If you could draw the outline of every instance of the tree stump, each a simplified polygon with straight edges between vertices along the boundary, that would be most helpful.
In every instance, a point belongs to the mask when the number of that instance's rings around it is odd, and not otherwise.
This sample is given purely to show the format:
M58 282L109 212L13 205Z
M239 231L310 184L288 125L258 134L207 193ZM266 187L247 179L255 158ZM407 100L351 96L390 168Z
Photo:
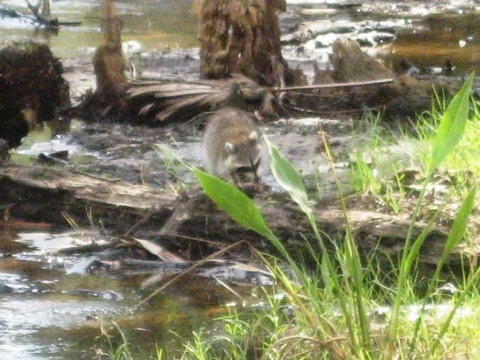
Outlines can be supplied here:
M205 78L213 79L224 78L234 73L240 73L259 82L263 85L280 85L285 74L288 70L287 65L281 54L280 41L280 31L278 19L278 13L285 9L285 2L281 0L204 0L201 6L199 36L201 45L200 56L201 60L200 69L201 75Z
M103 36L102 41L97 49L93 58L94 71L96 78L96 86L97 84L96 94L103 102L108 103L120 99L124 94L127 84L127 79L125 73L125 60L122 50L121 33L123 26L123 22L121 18L117 16L112 0L103 0L103 19L101 24Z
M69 104L69 97L68 84L62 77L63 68L59 59L55 58L47 45L28 41L0 44L0 138L5 139L10 147L18 146L22 138L39 122L53 119L56 108Z

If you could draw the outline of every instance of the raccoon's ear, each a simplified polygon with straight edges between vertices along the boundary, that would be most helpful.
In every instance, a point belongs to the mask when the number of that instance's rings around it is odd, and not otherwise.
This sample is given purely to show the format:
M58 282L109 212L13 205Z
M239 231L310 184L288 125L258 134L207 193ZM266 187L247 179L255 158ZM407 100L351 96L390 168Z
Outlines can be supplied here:
M227 142L226 144L225 142L225 148L228 154L230 154L234 153L235 149L235 145L232 143Z
M251 132L248 137L250 141L255 142L257 141L259 136L257 130L256 132L255 130Z

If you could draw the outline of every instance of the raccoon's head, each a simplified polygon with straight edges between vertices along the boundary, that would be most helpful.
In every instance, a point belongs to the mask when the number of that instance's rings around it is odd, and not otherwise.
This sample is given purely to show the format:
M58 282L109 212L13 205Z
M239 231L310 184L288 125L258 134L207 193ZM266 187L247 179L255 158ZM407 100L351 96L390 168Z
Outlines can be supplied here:
M257 131L252 131L245 142L235 143L228 142L225 144L225 148L228 155L226 161L228 169L228 173L231 180L237 185L249 183L258 183L260 180L259 170L261 159L261 149L258 143L258 135Z

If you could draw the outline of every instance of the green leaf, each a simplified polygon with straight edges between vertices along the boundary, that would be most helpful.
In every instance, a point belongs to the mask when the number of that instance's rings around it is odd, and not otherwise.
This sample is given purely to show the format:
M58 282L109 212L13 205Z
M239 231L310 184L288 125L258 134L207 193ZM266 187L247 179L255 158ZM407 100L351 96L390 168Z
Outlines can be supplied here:
M459 92L453 98L443 115L434 140L432 155L429 168L429 173L432 174L438 166L455 147L460 140L464 132L469 113L469 101L475 74L473 72L464 84Z
M462 205L458 213L455 218L447 239L444 251L440 260L437 266L439 272L441 268L446 261L448 257L451 252L463 238L466 232L467 227L468 219L472 211L474 205L476 193L476 187L474 186L469 192Z
M261 235L270 238L272 234L270 230L265 223L262 214L250 198L249 198L241 191L232 185L216 177L195 168L192 169L199 182L203 190L211 200L215 202L218 207L227 212L232 219L241 225L260 234Z
M291 197L300 207L305 214L311 213L311 209L308 205L308 196L302 179L297 171L289 160L282 155L279 151L268 139L264 134L264 138L267 145L270 158L270 167L274 177L280 186L288 192Z
M454 248L463 238L466 232L468 219L473 209L476 195L476 187L474 186L467 195L455 219L448 236L445 248L430 284L428 294L432 290L434 285L437 284L437 280L440 276L440 272L449 255ZM463 290L462 294L459 299L456 299L454 309L450 311L446 320L441 327L439 332L431 348L431 353L434 354L441 343L443 338L446 333L457 310L463 303L464 296L470 293L469 287L477 283L476 278L480 272L476 271L474 275L469 280Z

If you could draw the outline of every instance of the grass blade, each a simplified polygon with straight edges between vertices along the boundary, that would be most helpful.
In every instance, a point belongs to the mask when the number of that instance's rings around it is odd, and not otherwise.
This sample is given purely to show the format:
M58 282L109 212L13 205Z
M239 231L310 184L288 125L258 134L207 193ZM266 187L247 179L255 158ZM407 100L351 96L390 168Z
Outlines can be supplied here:
M445 263L448 257L451 252L459 243L464 237L466 232L468 219L473 209L475 201L476 191L476 187L473 187L469 192L462 205L458 213L450 230L445 247L444 251L438 263L436 271L434 276L432 280L435 280L439 275L441 269Z
M440 259L437 264L435 272L430 280L426 294L432 294L438 282L443 266L446 262L449 255L458 243L463 239L466 232L468 219L473 209L476 193L476 187L473 187L469 192L455 218L446 241L446 243ZM414 353L419 330L422 320L422 316L419 316L416 322L413 336L409 351L411 357ZM424 312L428 297L426 297L420 313ZM447 329L445 323L440 334L444 335ZM440 335L436 340L434 347L439 344L437 344L441 339ZM453 312L456 310L457 306L451 311ZM418 242L418 238L414 245Z
M382 354L383 359L391 358L395 352L394 345L397 340L397 334L400 312L400 307L406 284L414 258L416 257L423 239L419 239L415 242L413 248L411 244L414 226L424 199L427 185L432 178L435 170L448 154L452 152L462 137L464 132L469 113L469 103L474 77L474 73L472 73L460 90L454 97L449 104L442 117L433 144L433 149L428 172L412 215L402 255L400 266L400 271L398 276L397 293L394 300L390 322L387 328L387 335L385 339Z

